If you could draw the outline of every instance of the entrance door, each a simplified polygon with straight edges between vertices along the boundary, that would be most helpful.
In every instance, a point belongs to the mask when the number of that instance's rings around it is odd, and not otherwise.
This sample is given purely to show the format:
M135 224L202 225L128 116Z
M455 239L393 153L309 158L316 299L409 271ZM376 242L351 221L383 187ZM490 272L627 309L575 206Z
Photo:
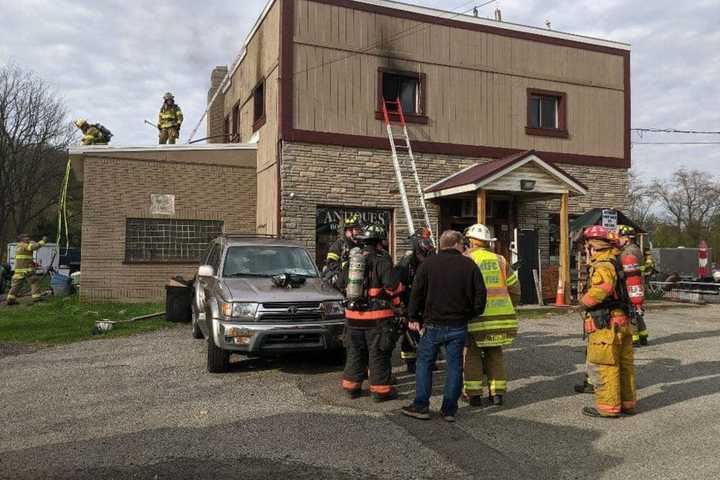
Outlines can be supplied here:
M488 197L487 216L486 224L493 230L493 236L497 238L495 246L495 252L510 260L511 256L510 246L513 239L513 235L515 219L513 200L512 196L499 196L493 195Z
M538 256L539 238L537 230L529 230L523 229L518 232L518 257L520 264L518 274L521 287L521 304L538 304L537 293L533 274L533 270L538 270Z

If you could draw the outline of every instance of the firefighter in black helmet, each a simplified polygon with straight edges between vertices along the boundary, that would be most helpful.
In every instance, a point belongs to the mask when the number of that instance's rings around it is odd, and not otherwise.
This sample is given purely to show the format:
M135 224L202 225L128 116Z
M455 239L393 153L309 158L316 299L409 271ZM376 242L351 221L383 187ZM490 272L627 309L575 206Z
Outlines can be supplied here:
M347 213L343 219L341 226L343 234L329 248L326 258L326 262L323 271L323 279L327 282L337 287L337 284L339 275L346 266L349 259L349 252L359 245L356 238L361 233L361 223L359 214L355 213Z
M380 247L386 236L384 228L379 225L368 225L356 236L356 240L362 244L362 249L353 250L349 255L348 263L340 277L342 286L347 286L348 304L346 311L346 324L345 343L347 351L346 364L342 380L342 387L351 398L358 398L362 392L362 384L365 378L369 378L370 392L375 401L384 401L397 398L397 391L392 385L392 365L391 358L397 339L396 331L394 327L396 310L402 306L400 296L403 290L403 286L389 254Z
M411 236L412 251L407 252L404 257L400 260L398 267L402 282L406 287L402 297L403 303L408 306L413 281L417 271L423 261L436 253L435 248L432 242L429 228L423 228ZM416 361L416 347L420 338L418 333L407 330L402 336L401 349L401 357L406 364L408 373L414 373Z

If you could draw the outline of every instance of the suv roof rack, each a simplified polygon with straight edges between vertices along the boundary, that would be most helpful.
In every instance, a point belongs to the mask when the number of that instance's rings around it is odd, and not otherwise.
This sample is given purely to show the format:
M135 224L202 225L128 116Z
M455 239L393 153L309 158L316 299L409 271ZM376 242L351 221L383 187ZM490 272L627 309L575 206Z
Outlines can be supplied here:
M281 239L280 235L270 234L263 234L241 233L235 233L229 232L231 233L224 233L219 236L229 238L244 238L277 239Z

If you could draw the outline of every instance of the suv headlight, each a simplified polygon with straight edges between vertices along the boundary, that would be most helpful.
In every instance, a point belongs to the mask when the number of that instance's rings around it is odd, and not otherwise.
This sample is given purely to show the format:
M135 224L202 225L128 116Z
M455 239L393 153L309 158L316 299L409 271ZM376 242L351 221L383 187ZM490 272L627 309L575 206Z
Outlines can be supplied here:
M242 320L255 320L256 314L258 307L258 303L236 302L230 303L222 303L222 313L227 318Z
M330 302L323 302L322 306L325 316L329 316L333 317L338 316L344 316L345 310L343 302L339 301L332 301Z

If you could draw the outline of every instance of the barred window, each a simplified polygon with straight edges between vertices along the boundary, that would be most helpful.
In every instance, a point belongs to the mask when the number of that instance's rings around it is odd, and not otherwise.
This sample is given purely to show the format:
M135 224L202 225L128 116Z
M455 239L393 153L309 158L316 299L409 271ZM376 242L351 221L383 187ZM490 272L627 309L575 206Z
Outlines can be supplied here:
M126 224L125 263L166 262L198 262L206 251L210 241L223 233L223 221L163 219L128 218Z

